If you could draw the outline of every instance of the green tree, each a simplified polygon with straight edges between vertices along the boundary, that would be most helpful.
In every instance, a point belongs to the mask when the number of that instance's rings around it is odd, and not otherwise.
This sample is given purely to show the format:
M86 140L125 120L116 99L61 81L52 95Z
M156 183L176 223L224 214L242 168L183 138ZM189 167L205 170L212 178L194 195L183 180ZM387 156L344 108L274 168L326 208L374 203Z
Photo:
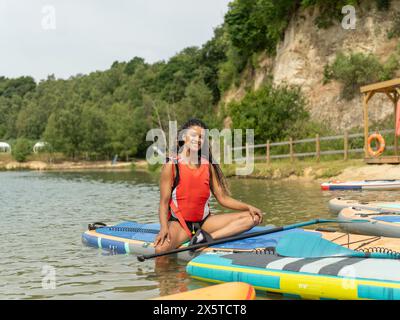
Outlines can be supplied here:
M26 137L30 139L39 139L43 133L46 127L48 119L48 111L43 108L41 108L37 105L35 100L28 100L26 105L21 109L17 116L16 125L17 135L21 137L21 136Z
M271 53L275 53L276 43L280 40L294 10L298 6L297 1L289 0L235 0L229 4L229 10L225 17L225 21L231 42L239 50L240 56L249 57L254 52L265 50Z
M20 138L18 139L17 139L12 149L12 155L15 160L19 162L23 162L26 161L27 157L32 153L32 145L30 141L24 138Z
M82 140L82 150L88 153L92 153L96 155L102 155L106 154L106 150L109 139L108 133L107 120L105 115L103 111L98 109L96 106L88 106L83 107L81 122Z
M229 42L225 34L225 30L222 26L215 29L213 38L204 44L200 52L200 59L199 63L203 68L203 76L204 82L212 92L214 104L218 103L221 97L221 92L220 88L218 84L219 74L219 70L222 64L226 62L228 57L226 53L229 48Z
M141 66L145 65L145 62L143 58L137 57L135 57L129 61L126 65L124 71L125 73L129 75L133 75L138 67Z
M211 119L215 119L215 115L213 111L213 98L211 90L207 87L203 80L198 80L190 83L186 88L185 93L185 97L179 102L176 112L179 116L178 121L183 122L190 118L199 118L204 120L210 122Z
M170 103L175 103L184 98L185 88L196 75L196 70L199 65L200 52L198 47L188 47L170 59L159 72L156 82L159 89L161 98Z
M256 143L264 143L269 139L273 141L279 141L286 137L292 132L291 128L300 121L304 121L308 119L308 114L305 110L305 101L301 94L300 89L296 87L283 86L275 87L268 85L258 90L249 93L239 102L231 102L228 106L232 120L233 129L254 129Z
M44 139L53 147L55 151L59 151L65 153L65 154L74 158L79 155L82 150L83 132L81 124L82 116L82 110L77 106L74 107L66 110L60 110L52 114L49 119L44 135Z
M36 87L36 83L32 77L21 77L13 79L7 79L3 77L0 80L0 95L4 97L10 97L14 95L18 95L18 96L22 97L29 92L33 91Z
M109 142L108 145L108 149L110 153L119 155L126 158L137 154L139 146L143 141L143 133L146 129L146 123L144 117L143 109L141 108L134 109L127 104L114 104L110 110L107 118Z

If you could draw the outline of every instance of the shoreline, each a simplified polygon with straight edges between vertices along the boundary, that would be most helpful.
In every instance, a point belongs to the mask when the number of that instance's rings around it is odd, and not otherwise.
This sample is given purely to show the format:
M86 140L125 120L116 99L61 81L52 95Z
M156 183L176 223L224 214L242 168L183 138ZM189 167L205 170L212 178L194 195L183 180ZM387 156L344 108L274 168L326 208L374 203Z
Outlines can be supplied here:
M142 160L141 161L117 163L113 165L111 161L65 161L58 163L50 163L42 161L29 161L25 162L9 161L0 161L0 171L26 171L24 170L33 171L61 171L84 170L95 170L126 171L132 170L132 168L139 170L143 169L147 170L147 165L146 161Z
M235 170L238 166L234 165L222 165L222 170L227 178L244 179L258 179L278 181L322 182L331 179L346 180L387 179L400 179L400 166L387 164L381 165L366 165L361 159L344 161L340 160L322 161L318 163L314 161L285 161L273 163L268 165L264 163L255 163L254 169L253 173L247 176L240 176L236 175ZM66 161L58 163L49 163L42 161L29 161L21 163L14 161L0 161L0 171L91 171L95 170L106 171L132 171L137 170L141 171L154 172L160 171L160 167L152 170L145 160L135 160L137 161L117 163L113 165L111 161Z

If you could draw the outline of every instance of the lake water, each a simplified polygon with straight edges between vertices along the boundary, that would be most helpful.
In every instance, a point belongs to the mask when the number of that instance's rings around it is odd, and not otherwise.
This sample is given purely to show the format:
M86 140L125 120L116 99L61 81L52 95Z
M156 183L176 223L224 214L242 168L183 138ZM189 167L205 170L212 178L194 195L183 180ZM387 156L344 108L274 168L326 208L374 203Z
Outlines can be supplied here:
M189 290L210 285L190 278L185 272L185 264L172 259L165 260L161 266L152 260L141 263L132 255L110 255L100 250L83 246L80 235L87 229L87 224L98 221L113 224L126 220L142 222L158 222L158 175L142 172L0 172L0 230L2 245L0 264L0 299L146 299ZM316 218L335 217L327 210L327 203L332 197L341 196L366 200L400 200L400 192L322 192L317 182L305 182L292 181L280 182L246 179L229 179L233 197L248 202L266 212L264 224L284 225ZM258 293L258 299L276 298L280 296ZM214 200L211 204L213 212L223 211ZM54 276L55 282L49 281Z

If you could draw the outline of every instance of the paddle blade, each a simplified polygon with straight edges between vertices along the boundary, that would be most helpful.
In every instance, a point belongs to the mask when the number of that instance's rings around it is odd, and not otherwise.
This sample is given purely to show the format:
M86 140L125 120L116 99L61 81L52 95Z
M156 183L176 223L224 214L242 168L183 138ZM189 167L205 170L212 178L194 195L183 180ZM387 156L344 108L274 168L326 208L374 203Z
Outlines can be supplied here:
M287 257L304 258L314 258L334 256L357 256L358 253L350 249L344 247L322 238L320 234L294 233L290 233L280 239L276 247L276 251L278 255Z

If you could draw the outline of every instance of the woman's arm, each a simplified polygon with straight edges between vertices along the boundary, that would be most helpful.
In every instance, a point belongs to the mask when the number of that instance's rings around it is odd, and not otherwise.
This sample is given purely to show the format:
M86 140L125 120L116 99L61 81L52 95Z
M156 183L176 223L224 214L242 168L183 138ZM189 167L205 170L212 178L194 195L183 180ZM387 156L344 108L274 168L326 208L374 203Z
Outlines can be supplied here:
M168 221L169 203L172 189L171 183L173 176L172 170L174 165L171 161L163 166L161 171L160 184L160 197L159 210L160 228L160 232L157 237L155 241L155 246L163 244L165 240L170 241L168 230Z
M214 168L211 164L210 166L211 179L212 188L214 196L221 205L229 209L243 211L249 211L254 218L256 214L259 218L259 222L261 223L263 218L263 214L261 210L255 207L243 202L234 199L224 192L224 191L218 182Z

